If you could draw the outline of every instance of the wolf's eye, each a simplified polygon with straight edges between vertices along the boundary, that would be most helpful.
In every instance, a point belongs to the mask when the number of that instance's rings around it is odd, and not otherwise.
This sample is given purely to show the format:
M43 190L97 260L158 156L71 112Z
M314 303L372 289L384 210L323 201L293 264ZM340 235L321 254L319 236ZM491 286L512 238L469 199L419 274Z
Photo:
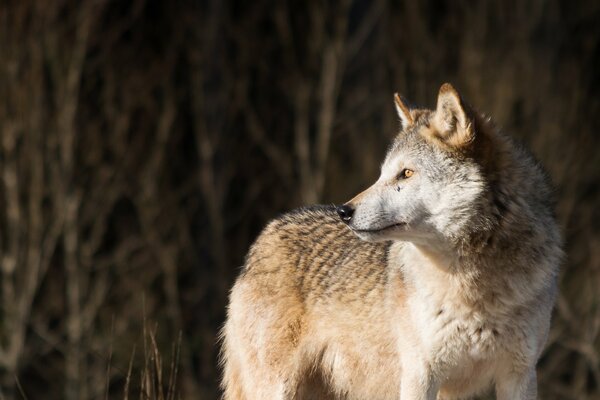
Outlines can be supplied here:
M414 171L406 168L402 170L398 176L399 181L400 180L410 178L414 173Z

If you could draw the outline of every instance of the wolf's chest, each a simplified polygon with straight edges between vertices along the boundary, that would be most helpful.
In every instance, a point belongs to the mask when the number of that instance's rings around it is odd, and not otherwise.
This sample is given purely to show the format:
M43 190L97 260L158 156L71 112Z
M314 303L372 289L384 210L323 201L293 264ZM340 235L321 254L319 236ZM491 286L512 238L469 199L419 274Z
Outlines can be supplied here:
M424 348L431 363L439 365L455 365L478 364L492 359L497 355L501 339L501 333L499 322L487 315L460 304L444 303L440 301L431 303L423 302L417 314L417 327Z

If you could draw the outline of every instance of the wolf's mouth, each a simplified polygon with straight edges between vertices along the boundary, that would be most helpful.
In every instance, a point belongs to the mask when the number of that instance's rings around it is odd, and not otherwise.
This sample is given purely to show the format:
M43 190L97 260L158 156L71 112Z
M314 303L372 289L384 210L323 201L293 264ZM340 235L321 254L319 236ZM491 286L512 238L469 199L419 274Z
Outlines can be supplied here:
M354 229L352 230L358 233L380 233L385 231L392 230L392 229L406 225L405 223L396 223L382 228L374 229Z

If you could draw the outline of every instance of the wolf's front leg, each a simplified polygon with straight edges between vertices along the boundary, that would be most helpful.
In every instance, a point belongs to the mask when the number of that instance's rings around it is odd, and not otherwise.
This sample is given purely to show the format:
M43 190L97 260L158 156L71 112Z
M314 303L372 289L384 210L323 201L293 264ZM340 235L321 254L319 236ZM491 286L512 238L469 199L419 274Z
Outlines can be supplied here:
M414 366L406 368L403 368L400 385L400 400L436 400L438 391L438 386L434 381L426 368L421 368Z
M537 397L537 381L535 367L531 368L531 369L520 374L513 372L507 373L498 377L496 385L496 396L497 400L535 400Z

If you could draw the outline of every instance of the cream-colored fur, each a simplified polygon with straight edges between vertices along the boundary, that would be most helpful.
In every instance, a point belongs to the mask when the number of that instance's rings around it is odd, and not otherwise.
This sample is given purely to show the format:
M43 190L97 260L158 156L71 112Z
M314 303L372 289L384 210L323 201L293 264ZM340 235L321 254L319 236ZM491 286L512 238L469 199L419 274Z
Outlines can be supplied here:
M535 399L537 390L535 367L546 340L556 288L556 279L561 253L561 242L549 199L551 192L543 173L532 158L467 107L452 87L446 84L440 91L436 110L411 110L396 97L403 128L386 157L379 180L345 205L354 213L342 222L333 207L321 206L297 210L270 222L250 250L243 272L232 289L227 321L223 330L224 399L401 399L422 400L470 398L494 388L498 399Z

